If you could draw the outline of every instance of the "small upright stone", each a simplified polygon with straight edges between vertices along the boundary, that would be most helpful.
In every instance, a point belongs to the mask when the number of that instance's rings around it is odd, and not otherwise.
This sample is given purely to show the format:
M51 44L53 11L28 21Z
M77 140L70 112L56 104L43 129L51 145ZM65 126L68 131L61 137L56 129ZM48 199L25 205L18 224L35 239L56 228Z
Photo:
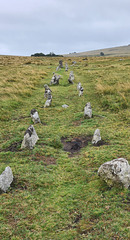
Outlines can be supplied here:
M32 121L35 123L33 124L40 123L41 123L38 113L36 110L37 109L32 109L31 111L31 115Z
M63 68L63 61L61 60L59 60L59 68Z
M88 102L84 108L84 117L87 118L92 118L92 110L90 102Z
M81 85L79 92L79 97L83 95L83 91L84 91L82 86Z
M72 84L75 82L73 82L74 80L74 76L73 71L71 71L69 76L68 81L71 85Z
M34 125L30 125L26 131L24 135L24 138L21 145L21 149L27 148L32 149L33 149L33 148L38 140L39 140L39 138L33 126Z
M53 76L50 82L51 85L56 85L57 84L58 85L59 84L59 80L61 77L61 76L54 73L53 72Z
M81 83L79 82L77 85L77 91L79 91L81 87Z
M65 71L68 71L68 65L69 64L65 63Z
M101 138L100 131L99 129L96 129L93 136L92 143L93 145L97 145L100 140L101 142Z
M51 92L50 94L49 92L48 97L44 105L44 108L49 107L51 106L52 98Z
M47 98L48 98L48 94L52 92L48 85L46 83L44 86L45 90L44 97Z
M7 191L13 181L13 176L11 168L9 166L5 168L5 169L0 176L0 190L4 191L5 193Z

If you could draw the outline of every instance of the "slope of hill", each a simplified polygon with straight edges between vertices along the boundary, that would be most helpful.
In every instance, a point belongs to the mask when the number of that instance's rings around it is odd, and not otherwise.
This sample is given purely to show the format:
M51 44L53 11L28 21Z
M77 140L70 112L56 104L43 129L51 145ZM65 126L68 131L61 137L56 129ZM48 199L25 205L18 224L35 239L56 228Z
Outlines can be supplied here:
M100 56L100 53L103 52L105 56L114 56L112 57L116 56L114 57L119 56L130 56L130 44L126 46L123 46L109 48L101 49L89 51L82 52L76 53L64 54L64 57L76 57L81 56L79 57L86 56Z
M5 167L10 166L12 170L14 177L13 183L6 193L0 191L0 240L7 240L113 240L129 240L129 206L130 200L129 189L125 189L121 186L109 186L100 179L97 172L103 162L122 157L129 160L129 132L128 128L129 124L129 97L130 87L129 78L130 58L127 57L120 61L120 57L113 58L109 57L91 57L84 61L82 57L74 58L62 58L63 64L67 61L69 68L69 72L66 72L64 67L58 70L56 73L62 75L58 85L50 85L53 97L51 107L44 108L44 104L46 100L44 97L44 83L49 85L52 77L61 58L53 57L22 57L0 56L0 107L1 111L0 118L0 174L4 171ZM35 146L32 150L28 149L21 149L21 143L24 137L24 133L33 122L30 116L30 111L35 108L38 112L41 122L34 126L39 139ZM91 142L94 132L99 127L102 140L100 146L93 146ZM93 117L90 119L85 119L83 109L87 102L91 102ZM78 96L77 85L80 80L84 90L82 97ZM73 71L75 76L74 84L69 84L68 79L70 71ZM62 104L68 104L68 108L63 108ZM72 61L76 61L76 65L72 65Z

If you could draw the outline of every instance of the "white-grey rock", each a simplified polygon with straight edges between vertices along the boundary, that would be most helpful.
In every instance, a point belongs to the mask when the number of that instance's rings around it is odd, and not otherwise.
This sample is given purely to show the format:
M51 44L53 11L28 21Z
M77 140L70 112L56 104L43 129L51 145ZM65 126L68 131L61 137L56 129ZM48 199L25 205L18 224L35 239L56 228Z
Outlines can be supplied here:
M90 102L88 102L84 108L84 117L87 118L92 118L92 110Z
M79 92L79 96L80 98L83 94L83 87L81 85Z
M51 106L52 98L52 96L50 92L48 95L48 99L46 101L44 105L44 108L49 107Z
M72 84L75 83L73 82L75 78L72 70L69 75L68 82Z
M95 145L100 141L101 141L101 139L100 130L98 129L96 129L93 136L92 140L92 144Z
M5 169L0 176L0 189L5 192L7 191L13 181L13 176L11 168L9 166L5 168Z
M65 104L61 106L64 108L68 108L69 106Z
M36 110L37 109L32 109L31 111L31 115L32 121L35 123L33 124L40 123L41 123L38 113Z
M79 91L81 87L81 83L79 82L77 85L77 90Z
M30 125L26 131L24 135L24 138L21 145L21 149L27 148L32 149L33 149L33 148L38 140L39 140L39 138L33 126L34 125Z
M68 71L68 65L69 64L65 63L65 71Z
M98 170L98 174L109 186L118 185L122 185L126 188L128 188L130 185L130 166L127 160L123 158L119 158L111 161L105 162L107 163L102 164Z
M50 82L51 85L56 85L57 84L58 85L59 84L59 80L61 77L61 75L56 75L58 74L53 73L53 76Z
M48 85L46 83L44 86L45 90L44 97L47 98L48 98L48 95L52 92Z

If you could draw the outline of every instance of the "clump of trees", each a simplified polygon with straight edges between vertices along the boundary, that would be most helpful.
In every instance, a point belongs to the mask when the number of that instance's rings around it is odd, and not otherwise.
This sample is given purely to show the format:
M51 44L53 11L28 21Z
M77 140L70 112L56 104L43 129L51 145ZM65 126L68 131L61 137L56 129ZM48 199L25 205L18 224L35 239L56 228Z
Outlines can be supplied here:
M104 56L105 55L104 52L100 52L100 56Z
M33 57L43 57L47 56L52 57L62 57L62 55L58 55L52 52L48 53L50 54L38 53L37 53L30 55Z

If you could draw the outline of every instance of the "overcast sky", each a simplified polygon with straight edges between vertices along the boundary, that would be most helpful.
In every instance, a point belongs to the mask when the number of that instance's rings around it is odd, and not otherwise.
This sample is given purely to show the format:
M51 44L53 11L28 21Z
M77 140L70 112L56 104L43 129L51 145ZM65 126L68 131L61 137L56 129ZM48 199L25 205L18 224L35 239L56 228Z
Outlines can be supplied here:
M34 53L41 52L46 54L52 52L56 54L61 54L73 52L80 52L104 48L127 45L130 44L130 0L0 0L0 55L14 55L29 56Z

